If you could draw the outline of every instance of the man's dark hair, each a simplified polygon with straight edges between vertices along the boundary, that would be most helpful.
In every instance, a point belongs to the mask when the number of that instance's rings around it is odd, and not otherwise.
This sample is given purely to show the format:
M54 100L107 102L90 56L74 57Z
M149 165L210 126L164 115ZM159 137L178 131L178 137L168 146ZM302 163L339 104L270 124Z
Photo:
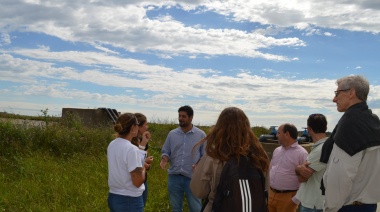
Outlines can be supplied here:
M315 133L325 133L327 129L327 122L326 117L322 114L311 114L307 120L307 126L311 128Z
M294 139L297 139L298 135L298 131L296 127L292 124L286 123L288 124L284 124L283 127L283 133L289 132L290 136Z
M178 110L178 114L181 110L182 111L186 112L189 117L192 117L194 113L193 109L188 105L184 105L186 106L181 106Z

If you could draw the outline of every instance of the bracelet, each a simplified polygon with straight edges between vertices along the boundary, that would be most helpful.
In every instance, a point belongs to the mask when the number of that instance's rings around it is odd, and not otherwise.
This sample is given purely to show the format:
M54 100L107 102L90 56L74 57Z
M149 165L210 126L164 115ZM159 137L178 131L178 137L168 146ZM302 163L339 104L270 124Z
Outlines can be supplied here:
M139 147L141 150L145 150L146 146L139 145Z

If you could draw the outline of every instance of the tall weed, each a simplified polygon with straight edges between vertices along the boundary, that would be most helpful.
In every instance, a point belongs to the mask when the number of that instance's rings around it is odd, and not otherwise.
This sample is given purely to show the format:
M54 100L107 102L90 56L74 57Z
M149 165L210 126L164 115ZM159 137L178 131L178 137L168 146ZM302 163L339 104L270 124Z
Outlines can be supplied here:
M109 142L114 139L114 132L112 126L84 127L75 116L68 119L61 119L52 121L45 119L46 123L42 125L35 125L25 122L16 124L11 121L0 121L0 211L104 211L108 211L107 200L108 191L107 178L108 174L106 152ZM162 170L159 165L161 153L161 148L169 131L177 127L177 124L169 123L149 123L149 130L152 134L152 138L149 144L149 154L155 158L148 174L148 200L144 211L171 211L167 190L167 170ZM207 133L211 127L199 127ZM186 206L183 211L188 211Z

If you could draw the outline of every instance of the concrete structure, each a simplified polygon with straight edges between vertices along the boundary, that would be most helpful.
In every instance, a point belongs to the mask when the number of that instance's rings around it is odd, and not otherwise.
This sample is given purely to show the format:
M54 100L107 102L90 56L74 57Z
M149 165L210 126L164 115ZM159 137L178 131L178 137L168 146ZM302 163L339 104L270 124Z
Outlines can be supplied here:
M85 126L93 127L96 126L113 125L117 119L117 118L119 114L115 109L105 108L91 109L69 108L62 108L62 119L79 119L81 123Z

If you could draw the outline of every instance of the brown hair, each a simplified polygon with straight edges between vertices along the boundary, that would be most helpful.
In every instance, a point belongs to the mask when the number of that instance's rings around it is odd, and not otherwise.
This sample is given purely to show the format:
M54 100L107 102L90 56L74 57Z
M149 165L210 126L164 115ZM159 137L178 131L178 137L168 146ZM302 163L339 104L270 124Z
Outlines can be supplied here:
M140 127L144 125L147 120L147 119L145 115L141 113L135 113L135 115L139 123L138 127L139 126Z
M197 144L200 144L206 141L206 152L210 157L218 159L223 162L235 157L240 158L240 156L252 157L251 161L254 166L265 172L268 170L269 164L269 159L258 139L252 130L247 116L241 109L234 107L228 107L222 111L216 123L212 128L208 135Z
M132 113L125 113L121 115L118 118L114 127L115 132L117 132L119 136L123 136L127 135L130 131L132 126L137 124L137 120L135 115Z
M146 116L141 113L135 113L135 115L139 123L139 127L143 126L147 120ZM138 134L137 137L132 138L132 139L131 143L135 145L135 146L139 146L139 142L141 139L141 135Z

